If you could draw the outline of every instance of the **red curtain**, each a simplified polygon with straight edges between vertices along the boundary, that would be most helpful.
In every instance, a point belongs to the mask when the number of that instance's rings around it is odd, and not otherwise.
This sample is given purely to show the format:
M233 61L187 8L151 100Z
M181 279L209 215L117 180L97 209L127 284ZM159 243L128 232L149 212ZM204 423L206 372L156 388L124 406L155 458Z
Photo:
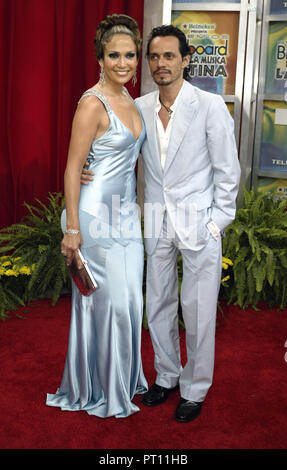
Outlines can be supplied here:
M143 14L143 0L0 0L0 126L0 227L7 226L19 220L25 212L23 202L33 203L35 197L44 201L49 192L63 191L63 175L65 168L72 120L78 100L83 91L95 84L98 79L99 69L94 53L93 42L96 26L103 17L111 13L125 13L136 19L142 32ZM131 96L139 96L140 70L139 65L137 86L133 87L128 86Z

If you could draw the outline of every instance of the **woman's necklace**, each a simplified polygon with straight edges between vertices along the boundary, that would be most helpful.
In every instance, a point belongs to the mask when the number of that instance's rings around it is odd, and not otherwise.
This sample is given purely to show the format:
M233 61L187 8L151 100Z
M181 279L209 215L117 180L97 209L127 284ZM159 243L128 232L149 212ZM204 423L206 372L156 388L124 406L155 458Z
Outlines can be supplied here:
M161 100L159 97L159 100L161 104L166 110L168 113L168 118L170 119L172 114L173 110L172 110L165 105Z

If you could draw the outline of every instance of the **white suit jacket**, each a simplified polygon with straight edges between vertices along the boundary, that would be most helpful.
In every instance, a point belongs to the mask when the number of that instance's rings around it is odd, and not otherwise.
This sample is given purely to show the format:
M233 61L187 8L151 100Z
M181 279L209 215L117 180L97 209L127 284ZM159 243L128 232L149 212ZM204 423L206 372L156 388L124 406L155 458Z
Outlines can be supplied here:
M159 146L157 136L155 109L158 91L150 93L137 99L136 103L140 108L145 122L147 135L141 150L144 168L145 190L145 210L144 215L146 252L151 255L154 250L161 230L164 212L167 212L171 230L171 236L175 234L182 243L182 247L197 251L204 247L211 235L206 225L212 219L221 231L234 219L236 208L236 199L240 177L240 168L234 134L233 120L221 96L203 91L184 80L182 92L176 108L164 169L161 167Z

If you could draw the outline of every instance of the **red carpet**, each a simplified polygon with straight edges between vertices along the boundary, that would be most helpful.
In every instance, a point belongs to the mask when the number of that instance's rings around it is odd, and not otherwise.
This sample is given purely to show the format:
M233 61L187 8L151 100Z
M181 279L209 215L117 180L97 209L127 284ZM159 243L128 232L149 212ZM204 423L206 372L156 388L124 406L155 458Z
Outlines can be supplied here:
M69 324L69 297L62 297L54 308L44 300L35 302L27 309L20 309L26 319L13 316L0 324L1 361L0 410L0 449L9 449L286 449L287 439L286 413L287 409L287 342L287 311L268 310L264 308L260 311L248 310L244 312L232 306L224 306L224 317L219 311L216 338L216 357L214 383L206 399L201 416L191 423L177 423L172 417L178 401L178 392L172 395L167 402L156 408L143 407L140 403L140 396L136 396L134 401L142 408L140 412L126 419L101 419L82 412L63 412L57 408L45 407L46 392L54 393L60 382L66 352ZM142 348L144 368L149 384L154 382L153 355L149 332L144 330Z

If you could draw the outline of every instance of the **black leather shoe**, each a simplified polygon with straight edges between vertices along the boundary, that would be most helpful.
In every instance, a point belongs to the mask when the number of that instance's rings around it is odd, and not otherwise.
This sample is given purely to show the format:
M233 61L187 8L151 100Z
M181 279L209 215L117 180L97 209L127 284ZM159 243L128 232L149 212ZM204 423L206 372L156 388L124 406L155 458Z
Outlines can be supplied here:
M176 387L168 389L168 388L163 387L156 384L153 384L150 388L144 395L142 399L142 403L145 405L150 406L155 406L160 404L166 401L170 393L171 392L176 390L179 388L178 384Z
M202 402L195 402L191 401L181 398L175 412L175 419L180 422L188 422L198 417L198 416L201 412L202 404Z

